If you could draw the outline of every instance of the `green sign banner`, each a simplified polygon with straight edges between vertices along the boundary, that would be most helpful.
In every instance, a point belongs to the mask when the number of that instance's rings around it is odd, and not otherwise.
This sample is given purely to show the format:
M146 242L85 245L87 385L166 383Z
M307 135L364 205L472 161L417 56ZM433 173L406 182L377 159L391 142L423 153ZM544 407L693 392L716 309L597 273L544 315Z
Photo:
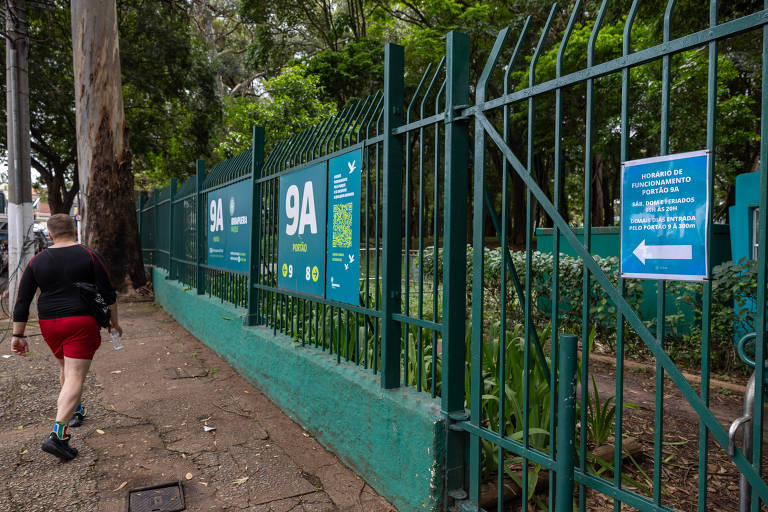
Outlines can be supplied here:
M360 248L360 206L362 151L358 149L329 160L328 185L327 271L326 278L326 298L359 306Z
M246 180L209 192L208 196L207 263L212 266L244 273L249 269L250 228L251 202L251 190L250 181Z
M280 177L278 249L278 288L324 297L326 204L326 189L327 181L326 162Z

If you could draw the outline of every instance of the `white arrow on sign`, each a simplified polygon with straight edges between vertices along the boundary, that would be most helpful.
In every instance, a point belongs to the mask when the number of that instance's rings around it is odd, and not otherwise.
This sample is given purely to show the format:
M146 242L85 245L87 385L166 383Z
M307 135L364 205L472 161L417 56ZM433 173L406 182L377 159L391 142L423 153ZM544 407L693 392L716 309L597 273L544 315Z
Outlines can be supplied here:
M341 285L337 283L334 283L334 280L332 276L331 279L331 283L332 289L340 287Z
M644 239L632 253L645 265L647 259L692 260L692 245L646 245Z

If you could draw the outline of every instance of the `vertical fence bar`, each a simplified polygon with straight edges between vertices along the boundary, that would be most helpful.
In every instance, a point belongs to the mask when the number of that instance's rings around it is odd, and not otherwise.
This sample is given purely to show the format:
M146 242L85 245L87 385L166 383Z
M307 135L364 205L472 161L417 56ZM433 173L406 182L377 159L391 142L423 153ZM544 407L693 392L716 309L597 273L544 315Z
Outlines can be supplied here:
M470 41L468 35L453 31L447 35L446 50L446 110L445 125L444 230L443 304L442 389L441 405L443 414L452 419L464 418L465 333L466 313L465 295L466 275L467 182L469 163L469 132L467 122L455 120L458 108L469 103L469 63ZM462 488L464 483L464 470L465 434L447 429L446 434L446 492ZM479 470L479 464L472 468ZM474 249L482 251L482 247Z
M664 370L660 362L656 362L656 376L655 380L656 392L656 398L654 410L654 448L653 471L653 500L657 505L661 505L662 490L661 485L663 462L664 420L663 408L664 400ZM660 347L664 347L665 327L666 281L662 279L657 281L657 315L656 338Z
M381 368L381 384L386 390L400 386L400 332L398 324L391 316L400 311L401 291L401 226L403 147L401 136L393 135L392 130L403 124L404 84L404 47L388 43L385 48L384 122L383 179L383 299L382 310L383 314Z
M714 173L716 142L717 70L717 42L712 41L709 46L708 80L707 117L707 149L711 152L708 162L709 198L714 197ZM700 394L703 401L709 407L710 367L711 315L712 303L712 280L706 280L703 285L702 325L701 368ZM698 505L699 512L707 511L707 476L709 433L704 422L700 420L699 429L699 468ZM711 275L712 268L711 247L713 216L713 209L709 207L708 222L710 227L706 234L707 239L706 244L710 253L707 259L707 273ZM711 0L710 5L710 27L717 26L717 0Z
M525 339L524 354L523 407L523 443L525 448L529 448L530 439L529 435L530 415L529 401L530 383L530 347L536 329L532 316L532 244L534 216L535 212L531 188L526 186L526 266L524 316L524 335ZM559 8L556 1L552 6L529 65L529 88L534 86L536 79L536 69L539 58L555 15ZM535 99L532 95L528 100L527 149L527 174L532 177L534 168L534 151ZM526 504L529 498L528 487L528 474L529 460L523 456L522 469L521 501ZM550 394L555 392L550 388Z
M433 221L433 277L433 321L437 323L442 322L438 309L438 265L437 265L439 254L438 248L439 244L439 220L440 208L439 204L440 190L439 184L440 160L440 124L436 122L434 136L434 158L433 181L434 196L433 197L434 210ZM436 375L437 349L437 332L435 332L432 341L432 352L433 356L432 373L432 396L434 399L437 395ZM435 102L435 115L440 111L439 104L440 99L445 87L445 79L442 84L436 95Z
M587 409L583 404L587 404L589 397L589 382L588 384L590 345L590 329L589 325L591 296L590 273L588 266L583 265L583 279L582 330L581 406L580 424L581 430L579 456L579 466L585 473L587 468L587 448L588 444ZM594 107L594 78L586 81L586 116L585 139L585 160L583 242L587 250L591 253L592 243L592 216L593 144L594 125L593 121ZM604 17L606 8L609 0L603 0L591 33L587 50L587 68L594 66L594 52L597 39ZM579 485L579 511L586 511L586 501L587 487Z
M261 207L262 199L260 178L264 160L265 132L264 127L254 126L252 134L251 169L251 194L252 202L251 209L250 254L248 298L248 313L245 318L245 324L249 326L258 325L259 321L259 300L262 292L255 287L259 282L261 259Z
M157 266L159 261L160 239L159 225L160 209L159 201L160 199L160 190L154 188L152 193L153 213L153 238L152 265Z
M142 260L143 263L147 263L144 260L144 249L145 251L144 242L145 236L143 218L144 216L143 211L145 203L146 197L142 191L139 195L138 204L138 213L137 217L139 234L140 247Z
M622 485L622 473L621 469L623 445L623 410L624 404L623 395L624 355L624 329L625 321L618 304L616 304L617 313L616 368L616 387L615 402L616 406L615 425L614 474L614 485L619 489ZM629 91L630 71L629 67L624 67L622 73L620 162L628 161L629 145ZM633 0L623 31L622 50L622 55L626 56L630 53L631 43L631 31L641 0ZM625 292L625 286L624 279L620 275L618 283L618 290L623 296ZM618 499L614 499L614 512L620 512L623 503Z
M173 202L176 194L177 186L177 178L171 178L169 186L169 213L168 217L169 235L168 258L168 272L167 279L175 279L174 264L173 260L174 256L174 211Z
M558 87L555 91L554 166L553 198L556 211L562 214L561 207L562 197L565 180L562 161L562 88ZM553 368L557 366L560 352L554 344L558 337L559 328L560 260L560 231L556 223L553 223L553 250L552 287L551 338L553 345L551 351L551 363ZM554 453L557 445L558 453L557 458L559 465L562 457L559 451L560 445L567 440L561 440L561 436L566 435L570 438L566 441L573 445L574 439L573 427L569 430L559 428L559 414L562 402L555 403L555 393L550 391L550 410L557 411L557 415L552 414L550 422L550 431L555 431L556 421L558 426L555 436L550 436L550 453ZM556 60L556 78L562 77L563 59L577 15L580 10L582 1L577 0L574 6L567 26L561 41ZM552 371L550 378L550 390L560 390L557 384L559 376ZM573 492L573 460L570 456L570 488L569 497ZM563 477L558 471L556 484L559 488ZM561 501L558 501L558 512L561 512L560 505ZM555 484L551 482L550 493ZM562 494L557 492L557 497Z
M483 393L483 344L484 332L483 328L484 270L484 198L487 194L485 171L485 156L486 134L479 119L475 117L474 148L473 222L473 238L472 315L470 394L471 424L480 427ZM484 103L487 96L487 85L509 33L509 27L499 33L479 79L476 89L476 105ZM469 498L471 503L478 503L480 486L480 439L476 436L470 436L469 460ZM499 357L499 382L503 382L504 377L505 307L506 280L503 255L502 257L501 293L501 322L499 346L501 353ZM500 386L499 409L499 434L504 435L503 420L505 384ZM497 228L502 241L501 252L504 256L506 249L504 231ZM499 469L503 467L503 450L499 449ZM503 489L503 469L501 469L499 479L500 485L499 489ZM507 219L504 215L507 209L502 200L502 218ZM503 492L500 490L500 507L503 503ZM493 205L489 200L488 209L494 211ZM504 189L501 196L506 198Z
M559 359L559 383L557 395L557 436L555 508L556 512L568 512L573 510L574 486L575 433L576 405L576 385L578 336L570 334L565 334L560 337L559 349L561 353Z
M203 236L205 232L205 214L206 206L202 200L203 196L202 192L203 184L206 176L205 161L198 159L196 166L196 196L197 218L196 234L197 238L196 243L196 258L195 262L196 272L196 287L198 296L205 294L205 281L204 270L201 265L204 257L204 249Z
M763 409L764 393L766 326L766 285L767 273L766 265L768 258L768 208L768 25L764 25L762 32L762 97L761 102L760 179L758 232L757 287L755 357L755 374L756 384L752 427L753 431L753 448L752 465L758 475L762 475L763 427L764 414ZM761 499L753 486L752 503L752 511L759 511L761 507ZM768 9L768 0L764 0L764 8Z

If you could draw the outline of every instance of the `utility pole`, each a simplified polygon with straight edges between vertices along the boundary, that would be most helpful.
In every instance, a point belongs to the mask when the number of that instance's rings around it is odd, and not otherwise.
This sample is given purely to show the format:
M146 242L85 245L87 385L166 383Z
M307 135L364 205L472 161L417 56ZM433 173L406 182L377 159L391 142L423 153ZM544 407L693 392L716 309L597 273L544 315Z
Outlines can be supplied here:
M26 25L27 9L26 0L6 0L6 54L7 110L8 188L9 196L8 200L9 284L9 312L13 308L17 293L19 280L27 263L33 255L33 215L31 191L31 178L28 63L29 42Z

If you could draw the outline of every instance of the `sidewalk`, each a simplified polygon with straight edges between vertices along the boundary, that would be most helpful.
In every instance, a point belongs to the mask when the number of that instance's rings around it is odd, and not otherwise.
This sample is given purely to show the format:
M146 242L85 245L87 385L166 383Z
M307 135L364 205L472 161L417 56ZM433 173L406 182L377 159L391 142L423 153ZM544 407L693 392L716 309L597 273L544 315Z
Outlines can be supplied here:
M82 397L89 414L82 428L71 429L72 445L80 450L80 456L66 465L39 450L54 418L58 385L58 367L41 337L30 337L31 356L0 358L0 511L126 511L129 490L182 480L187 511L233 510L266 511L328 511L395 512L394 508L290 419L226 363L152 303L121 304L121 323L125 332L125 350L113 351L105 331ZM0 345L0 356L11 353L8 339ZM36 323L29 324L27 335L39 333Z

